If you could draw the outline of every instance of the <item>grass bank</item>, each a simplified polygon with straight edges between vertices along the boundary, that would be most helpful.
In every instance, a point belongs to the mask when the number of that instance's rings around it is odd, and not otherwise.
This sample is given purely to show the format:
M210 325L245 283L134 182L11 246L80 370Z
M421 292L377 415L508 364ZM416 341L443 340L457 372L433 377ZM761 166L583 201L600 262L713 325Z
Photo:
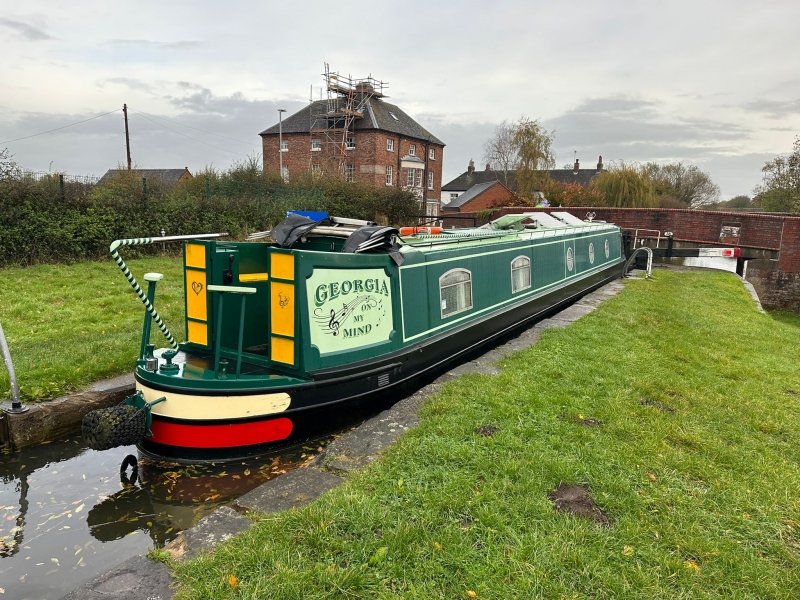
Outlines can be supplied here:
M0 319L7 337L24 401L29 402L52 398L102 379L132 371L139 347L144 309L114 262L110 259L100 262L85 262L68 265L41 265L24 268L11 267L0 269ZM177 339L182 340L184 335L182 262L180 257L151 257L146 259L126 261L142 286L142 275L148 271L164 273L165 277L157 286L156 307ZM0 398L10 397L9 379L3 367L0 371ZM166 341L155 326L151 340L162 346Z
M449 384L423 408L421 426L404 436L383 459L309 507L263 518L249 531L206 556L176 567L183 599L474 598L490 599L537 598L796 598L800 596L800 376L797 367L799 317L759 315L738 278L727 274L658 272L653 281L630 281L619 296L565 330L547 330L537 345L505 360L499 377L469 375ZM608 525L555 512L548 496L561 482L584 485L609 519Z

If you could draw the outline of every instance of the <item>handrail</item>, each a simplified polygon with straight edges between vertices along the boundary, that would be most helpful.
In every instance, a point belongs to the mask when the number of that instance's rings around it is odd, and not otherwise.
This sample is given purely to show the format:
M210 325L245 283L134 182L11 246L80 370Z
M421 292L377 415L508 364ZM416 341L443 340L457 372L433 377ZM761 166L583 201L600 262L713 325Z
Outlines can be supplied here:
M2 351L3 357L9 376L12 398L12 405L11 409L5 409L5 412L18 413L28 411L27 407L23 407L20 397L20 392L18 383L10 352L1 323L0 323L0 350Z
M110 253L113 258L144 306L168 341L173 349L177 349L178 345L171 333L150 301L142 290L138 283L117 251L121 246L144 245L161 242L195 239L206 239L227 236L227 233L216 233L214 234L201 234L193 235L135 238L116 240L110 244Z
M643 250L647 252L648 258L646 269L646 278L649 279L651 278L652 269L653 253L652 249L646 246L641 246L633 251L624 266L622 272L622 278L626 277L628 269L632 263L635 259L639 252Z

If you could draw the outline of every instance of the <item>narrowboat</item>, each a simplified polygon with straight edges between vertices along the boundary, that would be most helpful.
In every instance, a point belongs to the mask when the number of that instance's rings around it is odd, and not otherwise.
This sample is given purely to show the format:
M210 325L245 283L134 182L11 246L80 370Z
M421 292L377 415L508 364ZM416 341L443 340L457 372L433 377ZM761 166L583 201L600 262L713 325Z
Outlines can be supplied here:
M346 413L356 401L368 402L394 391L407 389L494 340L530 323L620 275L623 258L620 228L613 224L582 220L566 212L553 211L504 216L481 227L441 230L382 227L370 222L315 215L291 214L271 231L253 235L244 242L224 241L222 235L120 240L111 245L112 254L146 307L140 353L135 367L136 393L127 403L147 410L148 423L138 448L146 455L181 461L223 460L255 455L301 441L311 426L324 426L334 415ZM147 293L142 290L118 254L122 246L182 238L184 250L185 322L188 340L178 345L156 311L156 285L162 275L146 273ZM171 347L158 349L149 341L153 322L165 335Z

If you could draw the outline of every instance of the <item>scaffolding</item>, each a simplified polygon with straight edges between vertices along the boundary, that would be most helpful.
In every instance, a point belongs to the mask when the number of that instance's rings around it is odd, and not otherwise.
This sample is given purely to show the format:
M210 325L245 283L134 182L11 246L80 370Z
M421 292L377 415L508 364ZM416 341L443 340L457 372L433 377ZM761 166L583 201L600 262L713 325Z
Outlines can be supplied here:
M354 149L354 145L350 141L354 136L354 126L357 119L363 118L366 106L371 98L384 98L388 83L369 76L365 78L354 78L330 71L329 63L325 63L324 79L327 99L311 104L310 134L312 138L311 169L327 170L333 169L343 176L347 176L347 165L353 165L353 161L348 159L348 149ZM315 147L315 139L320 141Z

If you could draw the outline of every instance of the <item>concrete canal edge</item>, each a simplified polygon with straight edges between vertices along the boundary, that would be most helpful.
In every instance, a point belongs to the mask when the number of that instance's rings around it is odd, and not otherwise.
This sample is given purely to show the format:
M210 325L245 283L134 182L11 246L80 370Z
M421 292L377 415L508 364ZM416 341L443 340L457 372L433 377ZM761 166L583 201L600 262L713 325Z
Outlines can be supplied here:
M90 411L119 404L135 390L135 382L132 373L96 383L86 390L61 397L50 401L29 405L28 412L17 414L5 414L0 427L4 430L0 435L0 441L4 441L13 448L18 450L25 447L52 440L78 431L84 416Z
M525 330L517 337L475 359L460 365L396 404L333 441L304 468L294 470L269 481L237 499L232 507L222 506L182 533L165 547L175 561L190 559L249 529L255 523L241 513L274 513L306 505L345 482L348 474L359 471L379 458L385 449L394 444L401 435L419 424L418 412L423 403L446 383L463 375L474 373L494 376L502 373L497 363L507 356L535 345L542 332L548 329L565 327L592 312L603 302L616 296L624 287L622 281L614 281L585 296L569 307ZM118 600L138 600L145 598L156 600L170 600L174 594L169 567L141 555L127 560L110 571L65 596L61 600L98 600L112 597Z

